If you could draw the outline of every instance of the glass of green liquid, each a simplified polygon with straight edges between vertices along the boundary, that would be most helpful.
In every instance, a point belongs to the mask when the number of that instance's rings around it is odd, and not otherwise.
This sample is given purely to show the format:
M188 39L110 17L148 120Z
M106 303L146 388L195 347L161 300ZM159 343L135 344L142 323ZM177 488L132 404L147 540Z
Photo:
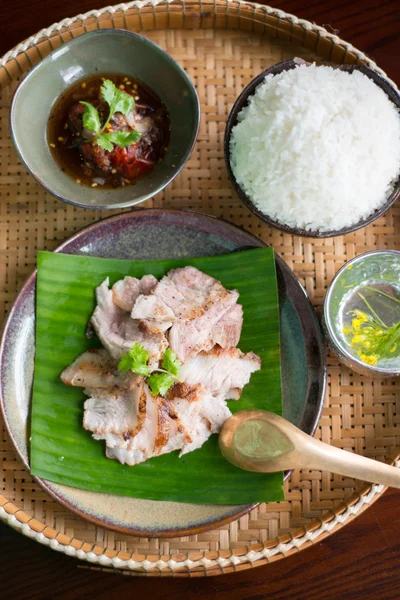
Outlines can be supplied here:
M323 310L323 328L329 346L336 356L345 364L358 373L371 376L390 377L400 376L400 252L393 250L384 250L365 253L351 260L338 271L326 293Z

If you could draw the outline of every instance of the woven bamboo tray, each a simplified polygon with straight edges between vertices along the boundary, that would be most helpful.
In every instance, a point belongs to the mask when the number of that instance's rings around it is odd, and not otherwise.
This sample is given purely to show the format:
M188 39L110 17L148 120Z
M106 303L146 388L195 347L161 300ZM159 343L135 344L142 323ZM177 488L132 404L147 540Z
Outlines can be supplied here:
M20 78L45 55L72 37L100 27L119 27L141 32L170 53L186 70L197 87L202 107L202 119L197 145L185 169L170 186L144 206L195 209L227 219L259 236L274 247L299 277L316 307L320 307L327 286L338 268L356 255L372 249L400 248L400 205L396 206L368 227L346 236L322 240L294 237L271 228L260 221L241 204L228 182L223 157L223 138L225 122L231 106L245 85L257 74L272 64L295 55L325 62L355 64L365 62L382 73L370 59L347 43L321 28L271 8L244 2L219 0L134 2L87 13L49 27L8 52L0 63L0 82L3 88L0 103L0 280L0 321L4 318L22 282L35 266L38 249L52 249L75 231L106 215L63 204L44 192L25 171L18 160L9 136L8 115L11 96ZM57 550L107 568L124 569L137 574L171 576L197 576L225 573L257 566L295 553L324 538L352 520L384 492L383 486L367 486L357 491L356 481L327 473L296 470L286 484L286 501L279 504L264 504L231 524L203 534L174 539L139 539L94 526L53 501L25 472L3 428L0 440L0 517L24 534ZM353 373L330 357L328 364L328 390L317 437L332 445L382 460L396 457L400 436L400 380L368 379Z

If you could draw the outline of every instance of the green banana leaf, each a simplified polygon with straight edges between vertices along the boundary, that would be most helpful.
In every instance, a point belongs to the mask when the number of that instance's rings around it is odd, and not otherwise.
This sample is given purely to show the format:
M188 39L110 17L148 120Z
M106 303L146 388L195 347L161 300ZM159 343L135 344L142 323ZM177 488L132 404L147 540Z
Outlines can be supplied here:
M88 348L100 345L97 340L89 340L84 336L88 320L95 306L95 288L109 275L111 284L128 275L139 277L150 273L160 278L172 268L192 265L218 279L229 289L238 289L244 312L244 324L239 346L243 352L253 351L262 357L262 370L253 374L239 401L229 401L229 408L234 412L248 408L262 408L281 414L282 406L280 358L279 314L274 255L272 249L255 249L221 256L189 259L152 261L128 261L43 252L39 252L36 306L36 350L31 430L31 473L54 482L88 490L148 499L210 504L238 504L283 500L283 474L279 473L269 475L249 472L236 468L225 460L219 451L217 435L212 435L202 448L180 458L176 452L154 458L142 464L130 467L106 458L103 442L94 440L82 426L84 396L81 389L64 385L59 378L63 369Z

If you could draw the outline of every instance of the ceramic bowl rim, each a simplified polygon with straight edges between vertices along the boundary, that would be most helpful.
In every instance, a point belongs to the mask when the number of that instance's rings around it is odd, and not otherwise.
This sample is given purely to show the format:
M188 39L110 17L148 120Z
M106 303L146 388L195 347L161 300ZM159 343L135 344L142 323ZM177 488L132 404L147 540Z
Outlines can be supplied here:
M398 366L394 369L386 368L370 365L365 363L349 352L347 348L342 344L335 333L331 320L329 312L330 303L335 286L342 274L350 267L370 257L378 255L386 255L397 256L400 265L400 252L391 248L386 250L375 250L366 252L355 257L343 265L335 274L326 292L323 305L323 317L326 331L330 342L334 347L338 351L345 356L345 358L373 375L377 375L396 376L400 375L400 367Z
M185 166L191 155L197 140L200 125L201 115L200 103L196 88L184 69L164 50L149 39L135 32L118 28L105 28L87 32L73 38L51 52L32 68L28 72L16 89L12 97L9 115L9 127L12 141L21 162L26 170L35 180L42 187L53 196L65 203L85 209L110 210L128 208L146 201L161 191L172 182ZM56 53L62 48L75 45L83 39L100 35L112 36L116 35L117 37L121 35L136 39L166 58L173 68L179 72L193 93L194 113L196 124L193 130L190 143L181 160L180 164L166 180L138 199L133 199L122 202L113 202L106 204L87 203L71 199L53 191L51 187L32 170L29 166L15 134L14 124L16 119L15 104L27 81L46 64L50 62ZM77 195L80 187L77 183ZM55 100L60 97L61 93L56 96Z
M226 123L224 138L224 155L228 176L238 196L249 209L262 220L268 224L290 234L313 238L325 238L338 236L353 232L371 223L384 214L394 203L400 195L400 173L395 183L392 191L384 204L365 219L361 219L358 223L335 230L321 231L315 230L311 231L306 229L287 225L270 217L259 210L237 182L232 170L230 162L230 140L232 128L237 122L238 113L247 104L249 97L253 95L256 89L269 74L275 75L287 70L295 69L301 62L306 63L301 59L294 58L282 61L273 65L255 77L243 90L236 100L231 110ZM387 96L400 111L400 94L386 79L373 69L365 65L335 65L335 67L350 73L357 70L369 77Z

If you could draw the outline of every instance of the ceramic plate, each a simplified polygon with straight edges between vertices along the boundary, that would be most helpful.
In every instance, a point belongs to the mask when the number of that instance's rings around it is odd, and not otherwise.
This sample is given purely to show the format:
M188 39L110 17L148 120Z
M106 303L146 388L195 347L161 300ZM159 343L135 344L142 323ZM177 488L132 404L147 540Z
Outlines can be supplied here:
M56 249L57 252L123 259L156 259L190 257L222 254L250 247L264 247L262 241L238 227L208 215L176 210L167 211L155 209L117 215L94 224L79 232ZM318 422L323 402L326 375L324 346L318 322L313 308L304 290L288 266L277 256L276 260L279 292L281 321L281 349L284 416L307 433L313 434ZM139 536L177 536L197 533L226 523L250 511L253 505L220 506L162 502L122 497L76 489L37 478L41 486L54 498L83 517L103 526ZM34 333L36 271L28 279L16 299L4 327L0 348L0 391L3 414L9 434L25 466L29 471L29 417L33 379L35 338Z

